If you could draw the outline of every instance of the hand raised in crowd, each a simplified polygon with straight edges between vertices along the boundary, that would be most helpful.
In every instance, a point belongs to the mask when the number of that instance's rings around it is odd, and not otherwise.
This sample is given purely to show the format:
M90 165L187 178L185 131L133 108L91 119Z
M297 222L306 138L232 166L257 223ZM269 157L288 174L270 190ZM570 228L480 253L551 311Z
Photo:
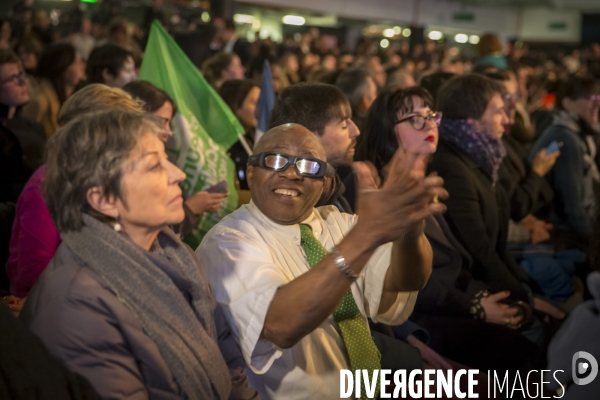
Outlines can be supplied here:
M357 179L357 213L360 217L358 224L368 224L366 231L378 238L380 243L393 241L407 234L418 232L422 227L423 220L431 215L445 211L445 205L436 202L436 198L446 198L448 194L443 187L443 179L433 173L425 177L426 154L407 154L401 146L394 155L387 168L386 178L383 184L379 189L368 165L358 161L353 164L353 169Z
M559 149L550 154L546 156L546 148L542 148L537 154L534 159L532 163L532 169L535 173L541 177L543 177L551 170L560 154Z
M220 208L221 203L225 198L228 194L220 193L210 193L206 191L201 191L196 193L186 200L185 203L190 209L194 214L199 215L209 211L216 211Z
M508 291L503 291L491 295L482 299L480 303L485 311L485 321L491 323L503 325L517 329L523 321L523 316L519 314L520 312L519 308L509 306L500 302L500 301L509 297L511 293Z

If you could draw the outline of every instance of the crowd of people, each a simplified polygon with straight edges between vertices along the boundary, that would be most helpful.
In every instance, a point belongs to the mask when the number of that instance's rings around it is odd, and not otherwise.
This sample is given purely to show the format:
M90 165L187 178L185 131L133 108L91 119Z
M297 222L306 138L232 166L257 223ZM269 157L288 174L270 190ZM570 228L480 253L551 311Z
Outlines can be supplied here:
M0 21L0 238L1 288L6 296L0 310L0 397L8 399L50 398L97 399L147 398L158 399L339 399L340 370L451 370L470 368L528 375L531 370L553 369L568 398L594 398L600 391L600 384L573 385L571 359L578 350L598 355L600 291L600 171L600 46L550 51L531 50L518 42L508 50L495 34L482 35L474 59L436 42L400 43L381 49L369 38L360 38L352 49L314 28L280 43L258 37L251 43L238 36L234 21L213 17L204 39L211 51L188 55L245 130L242 139L227 151L235 165L239 208L219 221L193 249L181 240L203 214L219 210L228 193L206 189L184 198L180 185L187 176L166 151L179 132L170 126L179 106L170 94L149 82L137 79L152 19L160 20L176 39L180 33L155 0L139 26L121 18L118 3L92 16L77 8L62 15L57 25L50 23L47 12L24 0L15 6L11 19ZM258 138L257 104L263 90L276 92L267 132ZM272 85L262 86L265 63L270 67ZM543 388L545 395L558 394L558 381ZM480 375L480 389L484 394L486 376Z

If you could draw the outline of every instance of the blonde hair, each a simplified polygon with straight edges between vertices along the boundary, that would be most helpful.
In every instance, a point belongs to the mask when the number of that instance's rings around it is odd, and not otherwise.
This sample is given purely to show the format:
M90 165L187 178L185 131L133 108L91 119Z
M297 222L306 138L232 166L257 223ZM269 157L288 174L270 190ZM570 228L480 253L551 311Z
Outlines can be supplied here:
M68 98L62 106L58 116L58 122L61 126L66 124L79 115L94 111L104 110L110 108L118 108L125 111L138 112L143 113L143 102L135 99L128 93L119 88L112 87L102 84L91 84L78 91Z

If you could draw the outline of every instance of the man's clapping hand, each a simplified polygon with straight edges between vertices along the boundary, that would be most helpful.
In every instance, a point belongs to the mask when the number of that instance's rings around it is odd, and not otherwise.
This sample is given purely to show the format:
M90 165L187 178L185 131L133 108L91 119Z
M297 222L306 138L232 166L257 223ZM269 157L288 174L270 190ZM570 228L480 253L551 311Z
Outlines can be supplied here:
M407 154L403 148L399 148L385 169L385 179L383 184L379 189L369 168L364 162L354 162L353 169L357 179L358 195L357 204L358 224L366 226L365 230L378 239L379 244L396 240L408 234L418 232L422 227L422 221L433 214L445 212L446 208L444 204L436 202L438 198L447 198L448 194L443 187L443 179L434 173L424 176L428 154Z

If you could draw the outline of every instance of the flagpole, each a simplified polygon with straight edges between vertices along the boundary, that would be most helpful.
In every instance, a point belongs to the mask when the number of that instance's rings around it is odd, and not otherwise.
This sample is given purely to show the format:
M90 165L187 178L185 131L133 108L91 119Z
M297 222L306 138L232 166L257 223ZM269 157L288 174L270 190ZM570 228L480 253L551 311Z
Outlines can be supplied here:
M242 145L246 151L249 156L253 154L253 153L249 145L246 140L242 134L238 133L238 136Z

